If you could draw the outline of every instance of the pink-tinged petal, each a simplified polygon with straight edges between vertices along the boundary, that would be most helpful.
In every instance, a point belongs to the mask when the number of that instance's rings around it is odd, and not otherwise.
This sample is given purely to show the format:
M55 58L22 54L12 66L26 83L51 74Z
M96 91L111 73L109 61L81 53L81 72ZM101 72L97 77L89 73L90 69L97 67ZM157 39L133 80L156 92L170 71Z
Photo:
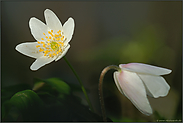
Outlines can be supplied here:
M30 69L33 70L37 70L41 67L55 60L55 57L51 58L45 57L47 56L41 56L43 57L40 57L37 59L35 61L31 66Z
M50 29L52 29L54 33L58 33L56 32L60 30L61 32L62 30L62 25L60 21L56 15L55 14L55 13L48 9L47 8L44 12L44 16L45 16L46 23Z
M63 31L66 38L67 38L65 43L69 43L72 38L73 32L74 32L74 28L75 24L74 23L74 19L70 17L64 24L63 27Z
M17 45L15 49L21 53L30 57L35 58L41 57L43 54L39 52L39 48L35 47L39 44L36 42L30 42L28 43L22 43L18 45Z
M63 57L63 55L64 57L70 47L69 43L66 48L65 46L65 48L63 52L59 57L54 60L57 61Z
M46 36L42 33L46 33L44 34L48 35L48 31L47 33L48 28L47 25L46 25L42 22L36 18L34 17L30 19L29 24L29 28L30 26L31 33L36 40L38 41L42 41L42 37L43 38Z
M117 77L119 76L119 72L115 71L117 72L113 72L115 73L113 74L115 83L118 89L121 93L122 95L123 93L123 91L121 87L120 86L119 81L118 83L118 78Z
M139 63L131 63L127 64L120 64L119 67L125 70L133 72L145 74L158 75L163 75L171 73L171 70L169 69L158 67L150 65Z
M138 75L144 83L150 94L147 94L154 97L155 98L162 97L167 95L170 89L170 86L169 86L164 78L160 76L155 76L143 74L138 74Z
M139 111L146 115L151 115L152 113L152 109L147 98L146 91L142 81L141 80L136 73L134 73L127 71L122 71L120 72L116 72L114 73L117 79L116 78L117 82L115 83L120 83L116 86L121 88L120 91L120 93L122 89L124 94L133 104L134 104Z

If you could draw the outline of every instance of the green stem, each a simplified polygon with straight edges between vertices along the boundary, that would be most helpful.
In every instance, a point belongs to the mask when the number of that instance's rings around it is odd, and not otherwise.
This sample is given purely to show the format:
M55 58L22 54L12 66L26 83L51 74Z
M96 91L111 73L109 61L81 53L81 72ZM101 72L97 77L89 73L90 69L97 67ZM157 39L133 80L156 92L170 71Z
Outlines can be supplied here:
M65 56L63 57L66 62L69 66L76 77L80 84L82 90L86 98L87 102L88 103L90 108L93 113L94 111L94 110L88 96L86 91L84 87L82 82L76 72L72 66L66 58Z
M120 71L120 68L118 66L114 65L111 65L106 67L102 70L99 80L99 88L98 86L99 92L99 96L101 107L103 119L106 123L107 121L107 119L105 109L104 100L103 95L103 91L101 90L103 90L102 86L103 84L103 80L105 75L109 70L114 69L118 71Z

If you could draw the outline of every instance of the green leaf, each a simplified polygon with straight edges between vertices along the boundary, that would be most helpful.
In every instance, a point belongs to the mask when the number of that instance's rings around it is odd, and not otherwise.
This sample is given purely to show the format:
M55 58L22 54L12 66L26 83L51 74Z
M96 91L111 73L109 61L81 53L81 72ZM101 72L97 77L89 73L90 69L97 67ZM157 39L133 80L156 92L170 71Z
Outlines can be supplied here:
M19 84L6 87L3 87L1 91L1 102L3 102L10 99L14 94L20 91L27 90L27 89L31 89L30 85L26 84L22 84L24 83L20 84Z
M39 97L34 91L30 90L26 90L19 92L14 95L10 100L12 104L13 105L18 108L21 112L23 116L23 119L26 121L35 120L40 116L35 114L39 114L39 109L43 108L42 107L42 103L43 104L40 98Z
M39 90L41 88L45 85L45 83L41 81L37 81L39 82L35 82L33 87L32 90L35 91Z
M70 89L69 85L58 78L52 78L48 79L44 82L48 84L49 84L54 87L55 87L57 91L58 91L62 94L70 94Z
M37 79L35 80L38 82L40 82L40 83L34 86L34 88L38 88L39 85L40 87L42 83L41 82L43 82L49 85L55 89L61 94L68 94L66 95L70 94L71 89L70 89L69 85L60 79L58 78L50 78L45 80Z
M68 115L66 116L68 120L66 121L77 121L75 122L82 121L94 121L92 122L96 121L94 122L99 121L103 121L102 117L99 116L91 111L90 111L88 106L85 106L78 101L77 97L73 95L69 95L65 101L64 99L64 105L66 108L66 112L67 110Z
M2 112L1 116L3 120L5 117L5 115L6 117L9 111L12 106L11 102L8 100L2 103L2 105L1 114Z
M42 101L44 102L45 106L55 105L59 104L57 105L62 105L63 107L63 103L62 102L58 100L58 98L52 95L47 92L39 92L38 94Z

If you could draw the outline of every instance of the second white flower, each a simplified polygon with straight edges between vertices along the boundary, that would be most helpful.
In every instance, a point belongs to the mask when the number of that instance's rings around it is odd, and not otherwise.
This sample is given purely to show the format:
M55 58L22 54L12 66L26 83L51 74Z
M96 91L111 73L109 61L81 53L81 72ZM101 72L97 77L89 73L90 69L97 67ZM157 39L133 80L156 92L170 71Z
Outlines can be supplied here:
M148 95L155 98L162 97L166 96L168 93L170 89L170 87L166 81L161 75L165 75L171 73L171 70L164 68L154 66L140 63L130 63L128 64L120 64L119 66L121 70L119 71L114 72L114 79L117 86L120 92L126 96L136 107L139 111L146 115L151 115L153 112L149 102L147 98L147 94Z

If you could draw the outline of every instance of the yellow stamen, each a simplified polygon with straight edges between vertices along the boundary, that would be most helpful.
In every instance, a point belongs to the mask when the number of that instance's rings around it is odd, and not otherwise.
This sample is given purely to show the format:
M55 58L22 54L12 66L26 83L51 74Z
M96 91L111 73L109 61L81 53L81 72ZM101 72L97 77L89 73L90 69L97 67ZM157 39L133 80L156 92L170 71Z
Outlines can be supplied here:
M50 43L47 43L47 45L50 45Z
M53 38L53 34L49 31L48 32ZM50 37L50 39L51 39L51 38Z
M53 53L54 56L57 54Z
M64 43L60 42L57 43L60 43L63 47Z
M57 55L59 53L57 50Z
M45 40L43 38L40 39Z
M45 44L43 44L43 47L45 47Z
M50 57L53 55L49 54L49 58Z
M39 51L40 52L44 51L41 47Z
M39 45L36 46L37 48L41 46Z
M61 50L62 52L61 47L58 52L61 52Z
M53 33L53 30L50 31Z
M44 35L46 34L44 33L43 33Z
M55 47L56 46L51 47L54 49Z
M48 38L47 41L50 41Z
M40 44L39 40L38 43L39 44Z
M48 38L51 39L51 36Z
M49 34L53 34L49 31L48 32Z
M63 42L63 37L61 39Z
M48 36L45 37L48 38Z

